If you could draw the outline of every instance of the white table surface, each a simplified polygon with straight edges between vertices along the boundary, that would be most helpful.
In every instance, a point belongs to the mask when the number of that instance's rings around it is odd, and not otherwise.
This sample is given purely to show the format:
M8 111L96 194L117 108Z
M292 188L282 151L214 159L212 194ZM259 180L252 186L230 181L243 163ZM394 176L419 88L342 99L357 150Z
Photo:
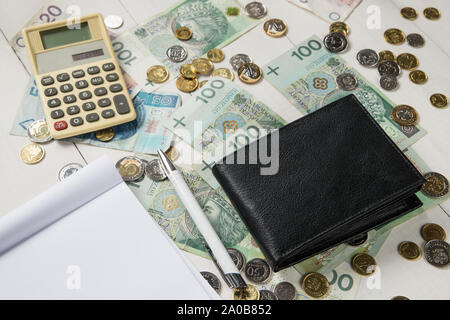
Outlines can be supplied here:
M354 58L359 50L368 47L376 50L389 49L396 53L409 52L416 54L420 60L420 68L428 73L430 79L426 85L418 86L412 83L403 74L400 91L385 94L398 104L409 104L415 107L420 115L420 123L429 133L413 147L432 169L450 178L450 107L440 111L429 104L430 94L441 92L450 97L450 43L447 38L450 33L450 1L446 0L402 0L388 1L364 0L348 21L351 31L349 39L352 48L342 56L369 80L378 85L378 72L361 67ZM71 143L53 142L45 146L46 156L42 162L33 166L25 165L20 159L19 153L22 147L29 142L26 138L8 135L30 76L15 55L8 42L45 1L3 0L0 9L0 54L1 70L0 85L2 112L0 119L0 174L2 181L0 188L0 215L5 214L57 182L57 175L60 168L69 162L88 163L106 154L115 161L128 154L124 152L84 145L75 145ZM361 284L357 299L388 299L397 295L405 295L412 299L449 299L450 271L433 268L422 259L412 263L395 257L397 245L404 239L422 243L418 230L422 224L429 222L440 223L450 235L450 200L396 228L389 237L377 257L382 276L380 288L372 290ZM284 0L263 0L271 17L281 18L287 23L289 30L286 37L275 39L267 37L259 26L224 48L227 58L222 64L227 67L229 56L239 52L246 52L261 66L313 34L326 35L328 23ZM130 15L139 22L175 4L176 0L122 0ZM416 32L423 34L427 42L425 48L415 49L408 46L396 47L387 44L383 39L383 31L391 27L398 27L407 33ZM289 105L288 101L264 80L258 84L245 87L268 105L280 104ZM367 7L377 4L381 10L381 28L371 30L365 25L368 17ZM412 6L418 10L420 17L414 23L400 17L399 10L405 6ZM211 262L193 255L186 254L199 270L208 270L218 274ZM421 12L426 6L435 6L441 10L442 16L439 21L431 21L424 18ZM106 15L115 13L115 8L105 0L90 0L94 8ZM222 297L230 298L230 291L222 282ZM120 32L131 27L127 20ZM173 83L164 88L176 90ZM187 101L190 95L182 94L183 100ZM83 14L89 13L90 9L84 8Z

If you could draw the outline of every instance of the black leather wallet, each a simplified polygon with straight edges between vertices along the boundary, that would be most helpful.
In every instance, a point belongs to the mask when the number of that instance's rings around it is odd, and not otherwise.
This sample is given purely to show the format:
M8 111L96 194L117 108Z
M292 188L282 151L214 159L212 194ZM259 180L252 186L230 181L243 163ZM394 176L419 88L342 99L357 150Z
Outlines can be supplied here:
M276 139L276 134L271 134L226 157L213 167L213 173L234 205L271 266L275 272L288 267L340 244L422 206L421 202L415 195L426 180L376 122L354 95L349 95L278 130L279 142L279 168L277 174L263 176L261 169L274 164L267 165L267 159L258 154L252 165L247 161L241 165L243 153L250 160L253 151L266 144L270 157L277 157Z

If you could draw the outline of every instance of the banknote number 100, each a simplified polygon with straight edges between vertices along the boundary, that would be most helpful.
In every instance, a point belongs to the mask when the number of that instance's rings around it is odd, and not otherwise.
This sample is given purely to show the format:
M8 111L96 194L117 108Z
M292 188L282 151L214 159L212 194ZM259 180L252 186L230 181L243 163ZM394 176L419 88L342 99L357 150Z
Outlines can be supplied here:
M208 103L208 99L211 99L215 97L216 93L217 92L213 89L222 89L225 85L225 84L222 80L216 79L211 82L210 87L205 88L200 91L200 96L196 96L196 101L200 101L206 104Z
M320 50L322 46L319 41L314 40L310 40L307 44L307 46L301 46L297 48L297 51L292 52L292 56L296 57L302 61L307 57L311 56L312 52Z

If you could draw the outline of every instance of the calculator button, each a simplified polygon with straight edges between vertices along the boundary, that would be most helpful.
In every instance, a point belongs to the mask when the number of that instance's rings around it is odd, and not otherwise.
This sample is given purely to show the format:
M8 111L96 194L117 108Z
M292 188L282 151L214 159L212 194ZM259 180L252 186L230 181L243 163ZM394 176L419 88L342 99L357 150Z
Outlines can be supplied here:
M52 119L58 119L64 117L64 112L62 110L58 109L59 110L55 110L51 112L51 115Z
M79 80L81 81L77 81L75 84L76 88L80 89L84 89L84 88L88 87L88 82L85 80Z
M55 122L54 125L55 130L59 131L67 129L68 125L66 121L57 121L59 122Z
M94 85L99 85L104 83L104 81L102 77L95 77L91 79L91 84Z
M79 96L81 100L86 100L91 98L92 97L92 93L89 91L84 91L80 93Z
M69 115L74 115L80 113L80 108L77 106L71 106L66 109L66 110Z
M77 101L77 99L75 95L68 95L63 98L64 103L69 104L71 104Z
M52 85L54 83L54 79L50 76L46 76L41 79L41 84L44 86Z
M116 93L114 92L118 92L122 91L123 88L121 84L114 84L112 85L111 85L109 89L111 90L109 91Z
M80 69L81 70L76 70L72 72L72 76L75 78L80 78L85 76L85 72L84 71Z
M49 100L47 104L48 104L48 107L52 108L57 107L61 105L61 103L60 99L57 98Z
M99 115L96 113L93 113L86 115L86 120L89 122L94 122L99 120Z
M57 75L57 80L60 82L64 82L69 80L70 78L69 74L67 73L62 73Z
M102 87L95 89L94 92L96 96L102 96L107 94L107 89L103 87Z
M119 114L125 114L130 112L130 107L127 100L125 95L121 94L122 95L118 95L113 98L116 109Z
M111 105L111 100L108 98L103 98L105 99L101 99L98 101L98 105L101 107L106 107Z
M113 74L109 74L106 76L106 80L109 82L113 82L118 80L119 78L118 74L116 73L111 73Z
M100 72L100 68L96 66L91 66L93 67L89 67L87 70L88 74L92 75L94 74L98 74Z
M58 92L56 88L53 87L45 89L44 94L44 95L48 97L56 95Z
M102 69L106 72L110 71L115 70L115 65L112 63L105 63L104 65L103 63Z
M70 124L75 127L78 126L82 125L84 122L84 120L80 117L75 117L70 120Z
M60 86L60 91L64 93L70 92L73 91L73 86L70 84L65 84Z
M103 111L102 110L101 116L102 114L102 117L106 119L111 118L115 116L115 114L114 110L110 109L108 109Z
M94 110L96 106L95 103L91 102L87 102L82 105L83 110L86 111L90 111Z

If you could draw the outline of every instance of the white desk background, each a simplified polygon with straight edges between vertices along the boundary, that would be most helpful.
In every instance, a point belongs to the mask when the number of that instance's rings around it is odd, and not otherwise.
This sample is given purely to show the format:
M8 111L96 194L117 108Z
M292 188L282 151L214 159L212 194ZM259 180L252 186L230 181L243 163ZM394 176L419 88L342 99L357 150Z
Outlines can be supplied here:
M420 68L428 73L430 79L426 85L418 86L409 81L404 73L401 80L401 89L386 95L398 104L408 104L414 106L420 114L420 124L428 131L428 135L415 144L414 148L433 170L441 173L450 179L450 107L440 111L429 104L430 94L441 92L450 97L450 42L448 38L450 31L450 0L394 0L364 0L347 22L351 29L349 40L352 49L342 56L369 80L378 85L378 72L360 66L355 59L356 53L363 48L371 48L377 50L390 49L396 53L409 52L417 55L420 60ZM106 154L115 161L129 153L119 151L69 143L53 142L45 146L47 156L40 164L33 166L23 165L19 155L21 148L28 143L28 139L9 135L9 131L30 76L7 43L45 1L41 0L2 0L0 8L0 95L1 99L0 132L0 215L5 214L57 182L57 175L60 168L69 162L88 163ZM450 299L450 271L435 269L423 259L415 262L409 262L399 257L395 249L402 240L410 240L420 244L424 243L419 234L420 225L430 222L442 224L450 238L450 201L449 201L398 227L393 231L377 257L381 272L381 287L370 291L362 281L357 299L389 299L397 295L404 295L412 299ZM327 32L329 24L284 0L261 0L268 7L268 16L283 19L289 27L287 37L276 39L266 36L260 25L223 49L227 57L221 65L229 68L228 61L232 55L241 52L247 53L261 66L313 34L324 36ZM174 5L178 0L120 0L121 4L127 8L129 15L123 17L126 21L119 31L126 30L141 21ZM398 27L407 33L417 32L423 34L427 41L424 48L415 49L407 45L395 47L386 43L383 38L383 31L391 27ZM253 86L243 85L248 90L268 105L282 104L289 105L288 101L265 81ZM116 1L98 0L73 1L82 8L82 15L98 11L106 15L119 13ZM381 9L381 29L369 30L366 25L368 16L367 7L377 4ZM187 253L189 258L200 271L209 270L219 275L213 264L207 260ZM437 22L424 19L422 12L426 6L435 6L441 10L442 16ZM404 6L413 6L419 13L419 19L413 22L403 19L398 11ZM185 103L190 95L178 92L173 82L164 87L164 91L171 91L180 93ZM222 283L222 296L226 299L231 298L231 291Z

